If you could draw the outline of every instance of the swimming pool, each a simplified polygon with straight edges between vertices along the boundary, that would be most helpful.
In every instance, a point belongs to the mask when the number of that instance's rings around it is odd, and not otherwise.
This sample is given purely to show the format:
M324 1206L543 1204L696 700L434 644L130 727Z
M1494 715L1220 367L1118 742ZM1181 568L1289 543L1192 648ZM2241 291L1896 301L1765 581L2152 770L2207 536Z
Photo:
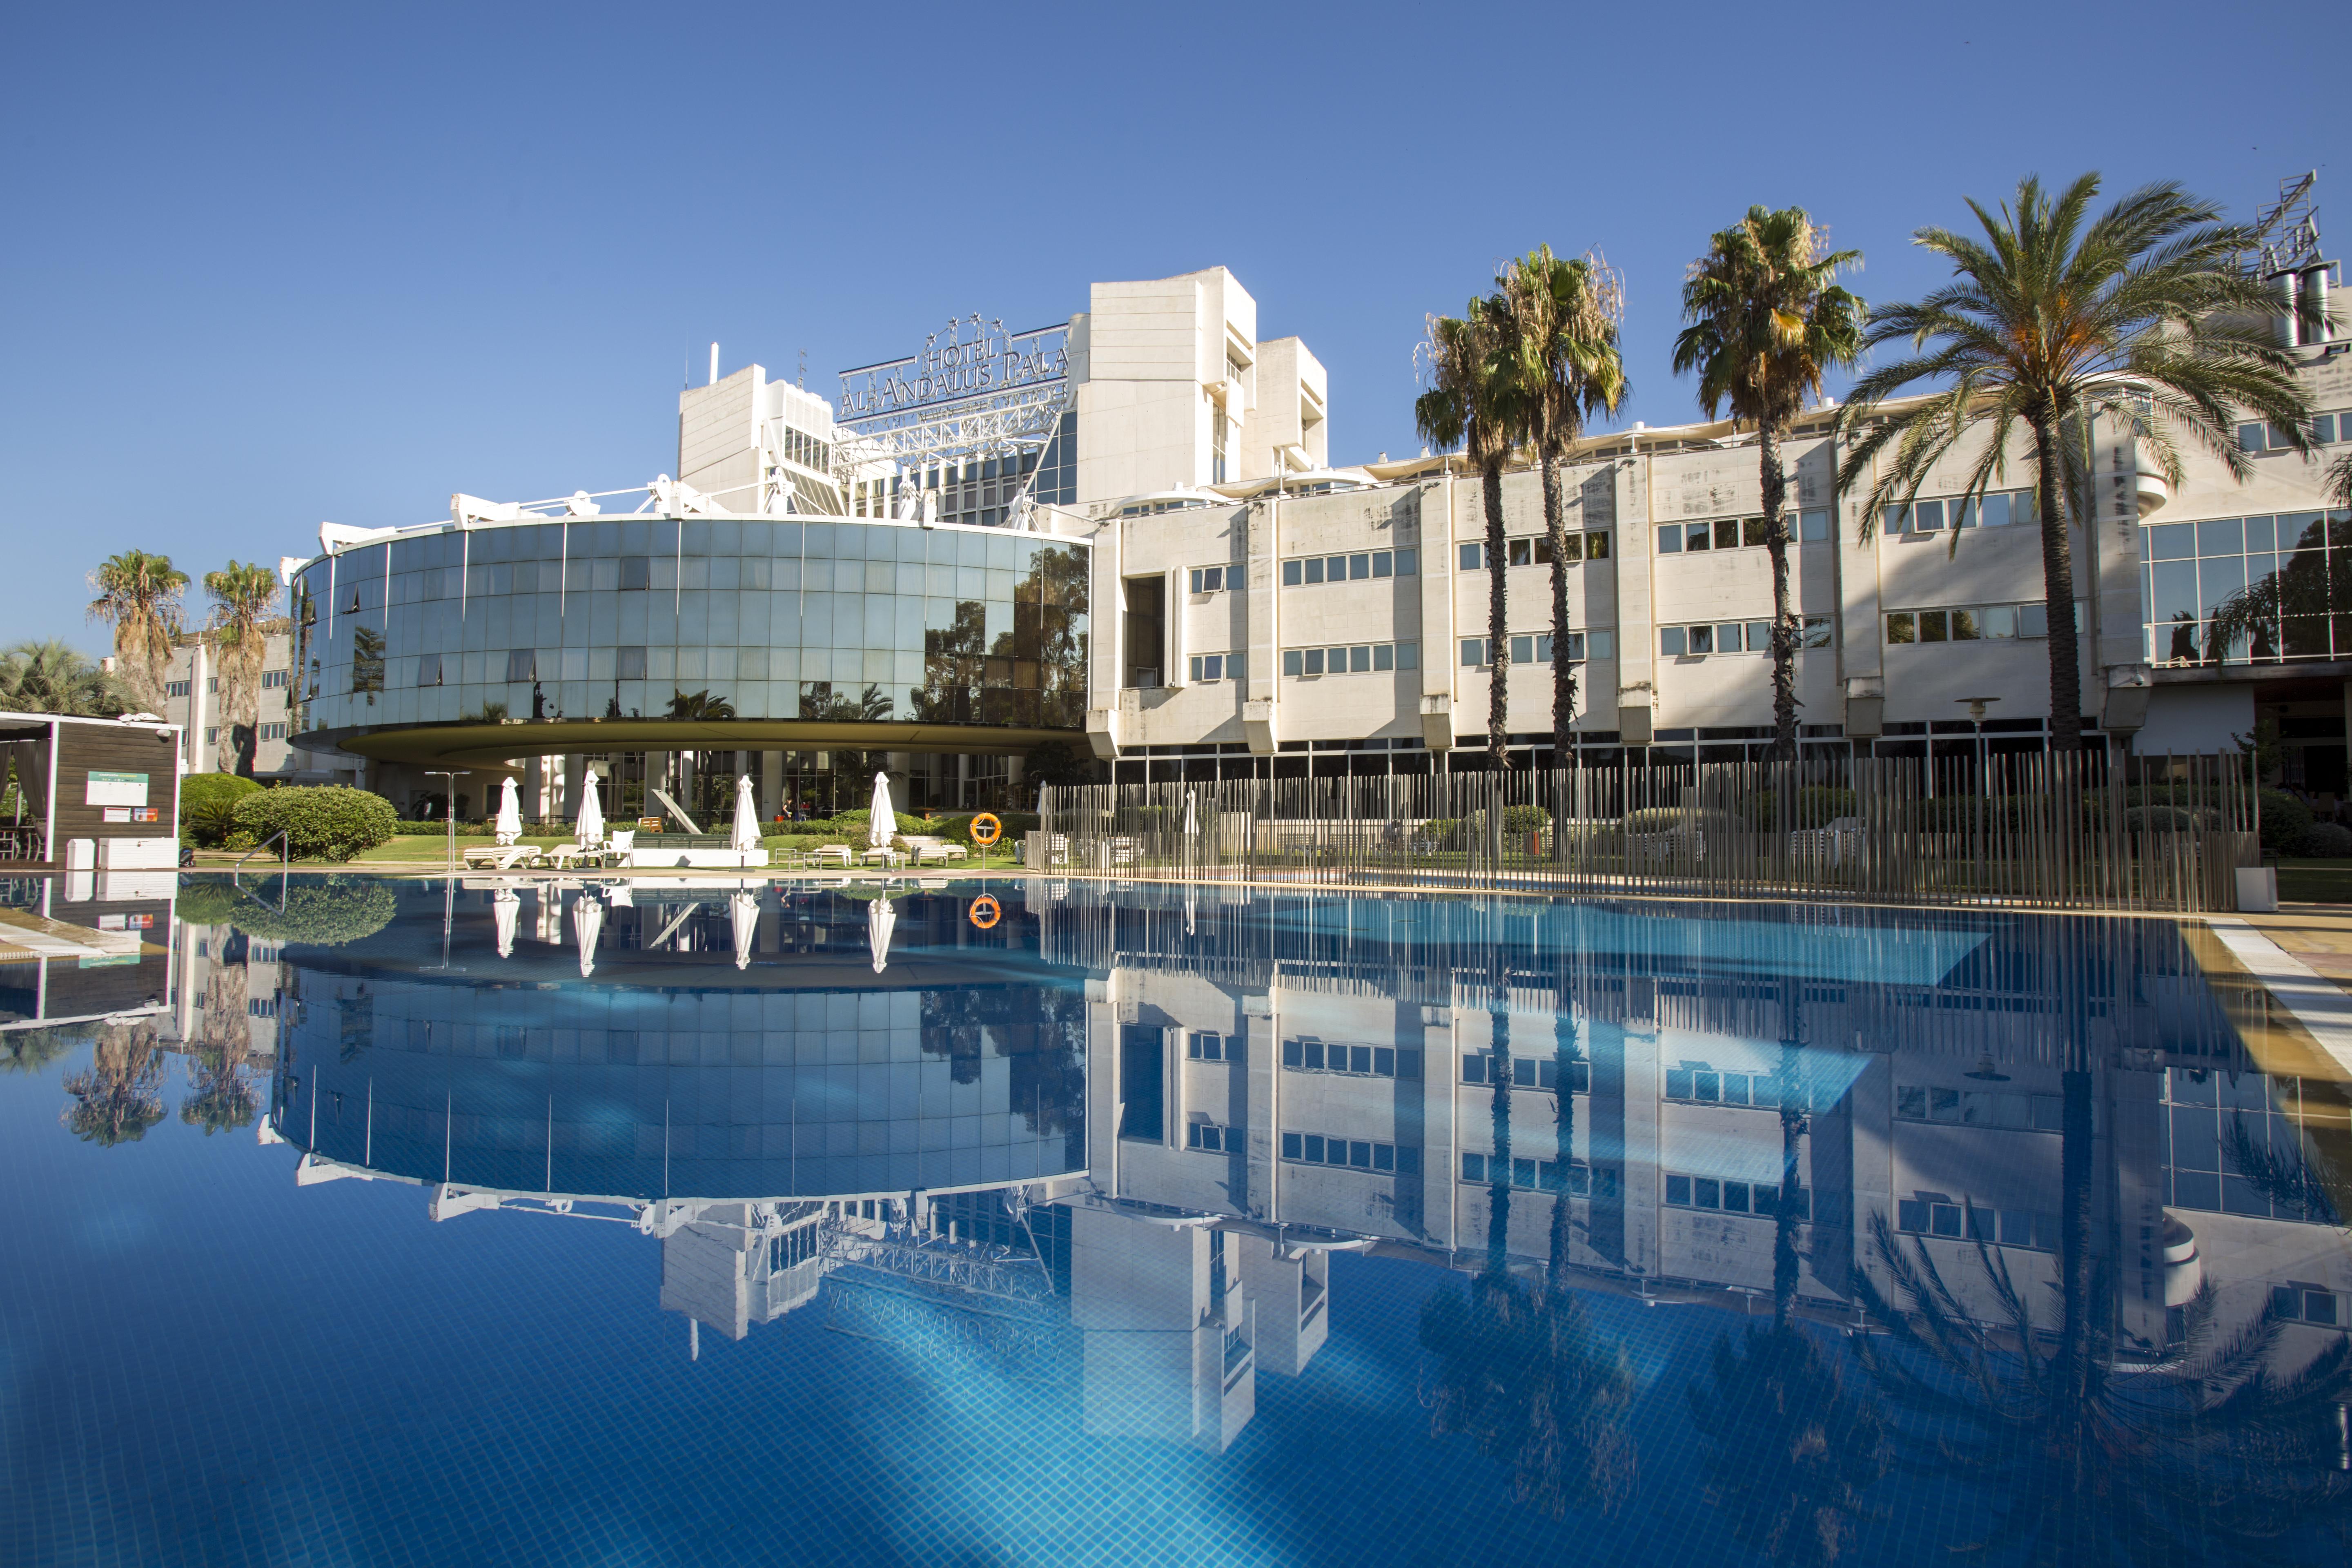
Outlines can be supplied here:
M1984 1542L1989 1560L2337 1562L2352 1486L2346 1088L2246 987L2209 979L2203 937L2168 921L2006 913L1339 894L1031 879L838 884L346 878L239 892L201 878L101 903L22 883L0 949L1 1176L13 1197L0 1256L0 1558L12 1563L171 1561L1915 1563Z

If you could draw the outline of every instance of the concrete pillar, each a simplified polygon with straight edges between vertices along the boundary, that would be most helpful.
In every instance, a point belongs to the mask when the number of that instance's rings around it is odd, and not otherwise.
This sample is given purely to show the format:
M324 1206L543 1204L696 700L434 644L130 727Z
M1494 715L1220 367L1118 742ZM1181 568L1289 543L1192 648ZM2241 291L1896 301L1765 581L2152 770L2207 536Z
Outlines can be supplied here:
M766 751L759 753L759 795L762 821L773 821L781 808L784 753L780 751Z
M539 754L525 759L520 792L520 808L526 824L545 819L546 759Z
M576 754L564 756L561 814L565 821L575 819L583 799L583 784L586 766L585 758Z

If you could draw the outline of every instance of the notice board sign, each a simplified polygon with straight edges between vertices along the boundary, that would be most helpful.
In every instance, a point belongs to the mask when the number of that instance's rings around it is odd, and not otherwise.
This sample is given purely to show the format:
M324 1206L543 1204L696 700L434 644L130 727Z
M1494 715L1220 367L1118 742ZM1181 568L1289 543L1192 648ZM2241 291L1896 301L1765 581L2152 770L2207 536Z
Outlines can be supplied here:
M87 776L85 805L106 807L146 807L149 803L149 773L93 770Z

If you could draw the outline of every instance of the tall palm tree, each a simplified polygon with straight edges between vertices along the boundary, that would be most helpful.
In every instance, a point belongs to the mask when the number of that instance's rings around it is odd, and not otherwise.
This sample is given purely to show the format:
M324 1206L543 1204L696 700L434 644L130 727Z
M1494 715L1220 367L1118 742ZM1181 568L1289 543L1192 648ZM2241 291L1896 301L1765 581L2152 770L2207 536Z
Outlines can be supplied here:
M1553 731L1555 765L1567 765L1577 689L1568 605L1568 552L1561 472L1566 448L1581 434L1590 416L1616 410L1629 390L1618 342L1623 297L1620 280L1594 253L1574 259L1558 258L1542 246L1508 267L1497 282L1511 321L1504 343L1510 355L1504 371L1512 385L1519 441L1534 449L1538 463L1550 559L1554 691Z
M207 617L206 632L219 663L222 694L219 759L220 770L252 776L257 735L261 670L265 662L267 636L277 605L280 585L276 569L260 563L241 563L232 558L223 569L205 574L202 584L214 602Z
M134 699L123 684L62 640L20 642L0 654L0 706L13 710L109 717L129 710Z
M187 574L174 569L169 557L132 549L110 557L89 574L89 583L100 594L88 606L89 618L112 624L115 648L124 682L145 710L160 711L163 703L165 673L183 622L182 598L189 581Z
M1949 259L1955 279L1926 299L1877 312L1866 345L1905 344L1914 353L1863 377L1838 420L1851 445L1837 474L1841 495L1871 478L1861 529L1867 540L1888 504L1909 505L1938 463L1972 440L1982 444L1969 466L1966 494L1979 500L2021 437L2031 447L2047 610L2052 747L2070 751L2081 745L2080 650L2070 525L2091 521L2090 435L2103 418L2147 441L2172 484L2182 483L2181 437L2214 452L2241 480L2252 471L2231 432L2242 414L2264 418L2299 450L2310 451L2309 405L2268 325L2276 305L2262 283L2240 268L2247 232L2218 222L2219 208L2167 182L2142 187L2090 218L2100 179L2087 173L2053 196L2031 176L1996 213L1971 200L1981 239L1935 226L1916 231L1914 242ZM1896 390L1923 381L1937 388L1912 406L1891 410L1882 405Z
M1414 416L1419 436L1442 449L1460 446L1480 476L1486 526L1486 555L1489 579L1487 659L1489 668L1488 766L1498 773L1507 768L1507 677L1510 658L1507 597L1507 557L1502 500L1502 471L1512 449L1516 414L1507 380L1496 373L1508 357L1511 315L1507 300L1499 295L1471 300L1463 318L1431 317L1423 350L1428 361L1431 388L1415 398Z
M61 1086L73 1100L60 1120L80 1139L106 1147L138 1141L166 1114L161 1093L164 1068L152 1024L111 1025L100 1026L89 1067L65 1078Z
M1682 295L1685 327L1676 340L1673 363L1675 374L1698 373L1698 401L1709 419L1726 405L1734 420L1753 424L1758 433L1764 531L1773 583L1772 668L1775 758L1792 761L1796 754L1796 707L1793 671L1801 627L1790 591L1786 478L1780 455L1782 437L1808 395L1821 396L1825 370L1852 364L1859 355L1867 309L1863 300L1835 282L1840 269L1861 265L1860 250L1822 251L1826 233L1801 206L1774 210L1757 205L1739 223L1711 237L1706 253L1690 266Z

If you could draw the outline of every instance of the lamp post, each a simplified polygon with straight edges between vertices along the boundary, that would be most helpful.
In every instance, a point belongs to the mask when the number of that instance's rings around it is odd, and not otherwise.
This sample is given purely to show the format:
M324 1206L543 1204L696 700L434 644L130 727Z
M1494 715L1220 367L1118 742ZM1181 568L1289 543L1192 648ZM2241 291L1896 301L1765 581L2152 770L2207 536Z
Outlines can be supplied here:
M1990 789L1989 759L1984 737L1983 723L1988 705L2000 700L1999 697L1973 697L1954 700L1967 708L1974 728L1974 752L1978 766L1977 786L1974 792L1977 801L1977 849L1975 860L1981 867L1986 861L1985 806Z
M467 770L425 770L427 776L443 776L448 782L445 793L445 811L446 843L442 969L447 971L454 906L455 849L455 778L470 775Z

